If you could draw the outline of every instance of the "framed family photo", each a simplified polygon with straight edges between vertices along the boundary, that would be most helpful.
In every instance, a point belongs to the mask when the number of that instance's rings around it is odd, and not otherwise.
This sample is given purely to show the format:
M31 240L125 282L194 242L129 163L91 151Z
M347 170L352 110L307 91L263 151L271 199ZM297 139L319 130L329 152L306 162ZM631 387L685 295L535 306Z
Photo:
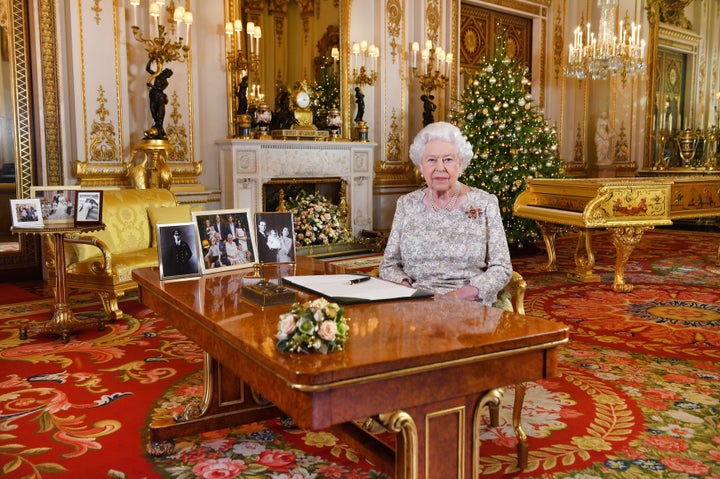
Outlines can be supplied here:
M44 223L50 226L72 226L75 222L76 202L75 197L79 186L33 186L31 189L31 197L39 199Z
M75 225L83 225L98 224L102 222L102 204L103 192L100 190L95 191L81 190L76 191L75 202L76 206L75 211Z
M12 226L20 228L42 228L44 225L41 208L40 200L36 198L30 198L28 199L11 199L10 202L12 218Z
M202 256L200 264L203 274L253 267L258 261L254 230L251 226L250 209L227 209L223 210L197 211L191 212L196 228L196 239L201 248Z
M200 249L197 242L195 225L192 221L183 223L157 224L156 229L159 268L161 280L178 279L199 276L200 270Z
M257 245L259 261L263 263L294 263L296 254L295 245L295 239L293 217L292 213L286 212L258 212L255 216Z

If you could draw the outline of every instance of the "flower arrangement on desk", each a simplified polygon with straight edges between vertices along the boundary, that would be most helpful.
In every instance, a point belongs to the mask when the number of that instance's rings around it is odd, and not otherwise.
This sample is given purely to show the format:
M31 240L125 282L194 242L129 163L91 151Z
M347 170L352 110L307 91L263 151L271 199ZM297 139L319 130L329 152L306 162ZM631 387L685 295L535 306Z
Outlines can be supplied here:
M330 303L324 297L303 303L294 303L290 312L280 315L277 330L277 348L283 352L320 352L324 354L334 351L341 351L348 338L349 328L348 324L349 318L344 317L344 310L335 303Z
M339 206L334 204L320 193L309 193L303 192L296 197L288 200L290 206L289 210L293 215L296 246L301 247L315 245L324 245L338 243L349 242L351 238L345 223L345 214L341 211Z

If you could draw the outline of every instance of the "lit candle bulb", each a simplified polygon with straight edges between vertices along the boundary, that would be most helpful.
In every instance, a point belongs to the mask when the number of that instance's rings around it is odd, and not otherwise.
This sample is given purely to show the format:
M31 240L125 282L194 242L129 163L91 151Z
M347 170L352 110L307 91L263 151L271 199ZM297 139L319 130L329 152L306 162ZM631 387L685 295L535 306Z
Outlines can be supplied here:
M416 69L416 63L417 53L419 50L419 43L417 42L412 42L411 46L412 54L413 52L412 63L412 67Z
M137 8L140 4L140 0L131 0L130 3L133 7L133 22L132 26L136 26L138 25L137 18Z
M250 53L253 53L254 48L253 47L253 38L255 27L254 23L252 22L247 22L246 27L246 32L248 35L248 41L250 48Z
M190 32L190 28L194 21L193 15L190 11L186 11L183 17L183 22L185 23L186 27L185 45L187 46L189 43Z
M151 18L155 18L157 36L159 36L159 22L160 10L160 6L159 2L155 2L157 3L151 3L149 6L149 14Z
M235 20L231 25L232 29L235 33L236 48L238 52L242 50L242 40L241 36L242 30L242 21L240 20Z
M258 56L260 53L260 39L262 36L261 26L255 26L254 33L253 37L254 36L256 40L256 47L255 52Z

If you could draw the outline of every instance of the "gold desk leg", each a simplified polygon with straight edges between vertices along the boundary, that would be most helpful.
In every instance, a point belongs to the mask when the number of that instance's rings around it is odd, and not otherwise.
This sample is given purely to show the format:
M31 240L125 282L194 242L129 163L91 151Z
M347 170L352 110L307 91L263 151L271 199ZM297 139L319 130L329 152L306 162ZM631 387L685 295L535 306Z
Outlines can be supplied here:
M382 413L377 416L378 422L390 432L401 433L398 437L398 448L396 451L396 479L418 479L418 435L417 428L414 421L410 415L403 411L396 411L389 413Z
M203 395L189 402L181 414L175 416L155 419L149 426L149 440L145 448L149 454L156 457L171 454L175 447L174 438L240 425L276 417L282 414L280 410L252 390L246 383L226 369L205 351L203 371Z
M601 277L593 272L595 261L594 255L592 249L592 235L591 231L585 228L578 228L578 241L575 253L575 259L576 271L568 273L568 278L582 282L599 282Z
M633 285L625 283L624 276L624 272L627 261L635 246L641 239L644 231L653 229L653 226L627 226L625 227L611 228L612 236L612 241L616 249L616 261L613 291L626 293L633 291Z
M528 456L529 448L527 436L522 427L521 421L522 411L526 389L526 383L520 383L515 386L515 394L513 410L513 426L518 442L517 450L518 458L518 467L522 470L526 469L528 464Z

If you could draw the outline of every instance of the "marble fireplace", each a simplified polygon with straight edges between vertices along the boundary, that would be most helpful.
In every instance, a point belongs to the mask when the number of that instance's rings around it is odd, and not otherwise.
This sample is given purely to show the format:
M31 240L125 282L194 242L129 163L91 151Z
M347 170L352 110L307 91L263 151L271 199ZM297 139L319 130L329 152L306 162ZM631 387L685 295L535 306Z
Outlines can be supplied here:
M374 143L341 141L317 141L223 139L215 142L219 152L219 170L222 193L221 206L225 209L250 208L251 214L262 211L266 208L264 193L268 184L282 184L284 180L298 180L306 183L315 181L318 185L342 182L346 195L345 199L349 212L348 224L352 231L353 237L357 237L362 230L370 230L373 226L373 201Z

